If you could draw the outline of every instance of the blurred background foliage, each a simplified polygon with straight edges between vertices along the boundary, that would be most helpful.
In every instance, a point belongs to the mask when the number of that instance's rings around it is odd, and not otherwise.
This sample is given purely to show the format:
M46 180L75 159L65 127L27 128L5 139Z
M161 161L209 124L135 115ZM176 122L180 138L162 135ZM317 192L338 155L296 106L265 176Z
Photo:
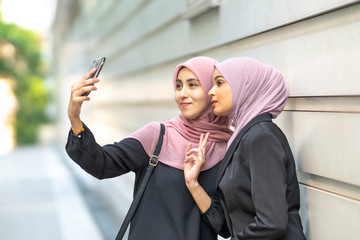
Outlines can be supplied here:
M49 122L49 120L45 113L45 109L49 98L44 82L45 72L45 66L41 60L41 40L40 36L33 32L23 29L17 25L4 23L1 19L1 12L0 15L0 77L9 80L13 88L17 101L16 117L13 126L15 134L15 140L18 145L35 143L37 140L37 132L40 125Z

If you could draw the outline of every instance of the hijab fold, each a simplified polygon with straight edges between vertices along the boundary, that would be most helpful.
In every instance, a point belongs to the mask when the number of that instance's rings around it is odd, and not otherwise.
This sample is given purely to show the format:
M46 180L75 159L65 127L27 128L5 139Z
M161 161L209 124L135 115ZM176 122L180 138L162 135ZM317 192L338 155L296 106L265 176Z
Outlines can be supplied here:
M230 138L233 132L229 128L230 119L227 117L216 116L213 112L208 94L212 86L212 78L214 69L214 65L217 61L207 57L200 56L191 59L184 63L178 65L175 69L173 79L174 90L176 90L176 82L179 71L183 68L187 68L192 71L199 81L203 89L205 97L206 105L205 109L197 119L187 119L180 113L178 118L171 119L164 122L165 128L165 133L162 148L159 157L159 161L169 166L182 170L184 169L185 150L189 142L193 147L197 147L202 133L210 132L210 134L205 152L206 163L201 170L203 171L211 168L221 161L225 153L227 142ZM156 122L151 122L142 128L128 136L128 137L137 139L142 145L149 156L153 154L158 138L160 130L160 124Z
M254 59L247 57L235 57L214 65L231 87L233 101L231 110L229 116L232 120L232 124L235 128L234 134L230 139L227 146L229 147L242 128L255 117L263 113L270 113L274 119L282 112L287 100L287 93L284 79L281 73L273 67L262 63Z

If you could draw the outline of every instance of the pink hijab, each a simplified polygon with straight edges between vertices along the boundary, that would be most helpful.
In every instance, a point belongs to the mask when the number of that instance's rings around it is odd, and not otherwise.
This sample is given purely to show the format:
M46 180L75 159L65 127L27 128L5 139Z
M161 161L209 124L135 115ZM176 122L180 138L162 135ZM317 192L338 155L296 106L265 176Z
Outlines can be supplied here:
M234 134L230 139L227 146L229 147L234 139L245 125L255 117L263 113L270 113L274 119L282 112L287 100L287 92L283 76L278 70L271 66L262 63L254 59L246 57L239 57L226 60L221 63L214 65L230 85L232 91L233 103L229 116L232 120L232 124L235 128Z
M206 107L203 113L196 120L185 119L180 111L179 118L170 119L164 122L165 128L165 133L162 148L159 157L160 162L169 166L182 170L184 169L185 149L188 143L191 143L193 147L197 147L202 133L210 132L210 135L205 152L206 163L201 170L203 171L211 168L221 161L226 151L226 145L232 134L232 130L229 129L230 118L217 116L213 112L208 94L212 86L212 78L214 69L214 65L217 61L207 57L194 57L186 62L178 65L175 69L173 77L173 81L174 89L176 89L176 80L179 72L183 67L187 68L193 72L200 82L205 95ZM160 130L160 124L156 122L151 122L128 137L137 139L142 145L149 156L153 154L158 138Z

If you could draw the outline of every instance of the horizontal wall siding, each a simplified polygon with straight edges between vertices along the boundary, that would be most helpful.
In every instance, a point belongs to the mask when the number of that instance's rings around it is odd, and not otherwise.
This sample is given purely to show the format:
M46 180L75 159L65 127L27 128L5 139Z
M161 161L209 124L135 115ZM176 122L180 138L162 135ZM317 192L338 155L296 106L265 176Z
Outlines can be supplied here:
M91 55L108 55L113 63L122 66L119 73L137 70L172 59L188 55L237 40L242 39L305 19L358 1L333 0L329 1L302 1L301 4L295 0L250 1L222 0L220 7L206 13L194 19L186 20L181 18L182 14L186 9L186 0L172 1L162 0L148 1L140 0L136 1L124 0L116 4L107 3L104 7L100 5L87 10L78 20L76 27L72 28L73 34L69 36L69 40L86 39L86 44Z
M360 128L356 127L360 120L360 114L346 113L330 113L308 112L283 112L277 121L284 131L291 143L291 147L297 161L297 166L299 170L312 174L321 176L359 186L360 191L360 173L359 175L360 163L359 158L360 154L359 141L357 140L360 135Z
M227 45L226 48L219 48L219 53L214 53L221 59L237 56L250 56L275 66L280 69L286 78L289 96L316 96L339 95L359 95L360 91L360 82L353 76L359 76L360 70L356 64L350 64L360 60L358 54L353 53L360 51L359 43L360 39L360 5L355 6L323 15L289 26L275 30ZM210 53L213 51L208 51L205 53ZM348 62L352 62L349 64L344 64Z
M354 240L358 239L360 232L359 224L360 220L360 212L359 201L355 201L351 199L340 196L339 195L320 190L313 187L305 187L301 186L300 190L302 198L301 201L301 207L300 211L305 234L306 234L307 239L318 240L326 239L327 240L334 240L345 239Z

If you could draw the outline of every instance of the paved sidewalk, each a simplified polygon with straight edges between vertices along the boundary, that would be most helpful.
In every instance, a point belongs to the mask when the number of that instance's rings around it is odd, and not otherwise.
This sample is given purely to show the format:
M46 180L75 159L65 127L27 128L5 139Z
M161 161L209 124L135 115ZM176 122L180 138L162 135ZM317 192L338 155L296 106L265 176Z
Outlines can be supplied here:
M5 155L0 155L0 240L21 240L25 239L34 240L103 240L101 233L86 205L80 192L70 174L55 149L49 146L33 146L29 147L21 147L17 148L9 154Z

